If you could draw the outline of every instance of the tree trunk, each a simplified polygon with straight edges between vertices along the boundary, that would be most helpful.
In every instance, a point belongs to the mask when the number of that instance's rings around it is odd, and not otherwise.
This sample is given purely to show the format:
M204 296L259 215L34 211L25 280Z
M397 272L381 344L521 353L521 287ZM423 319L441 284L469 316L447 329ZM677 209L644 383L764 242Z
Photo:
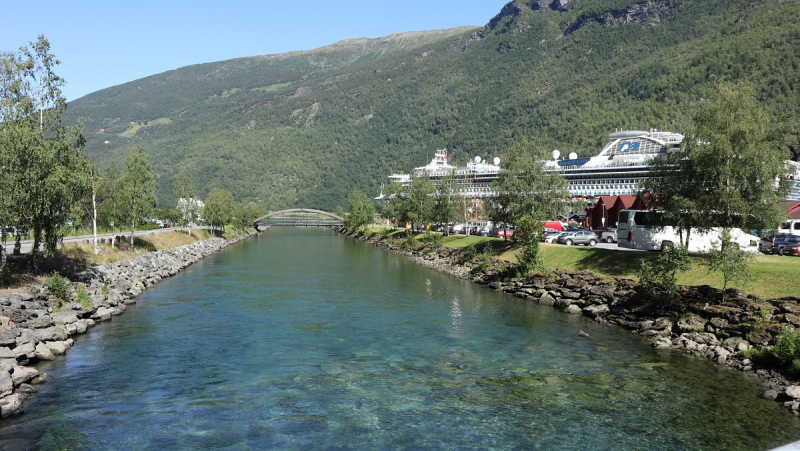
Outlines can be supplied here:
M100 253L100 249L98 245L97 230L97 219L96 196L95 190L93 182L92 198L93 218L92 216L93 226L93 234L94 250L94 254L97 255Z
M7 234L6 229L4 226L2 232L2 247L0 250L0 269L4 267L6 265L7 259L6 245L7 243Z

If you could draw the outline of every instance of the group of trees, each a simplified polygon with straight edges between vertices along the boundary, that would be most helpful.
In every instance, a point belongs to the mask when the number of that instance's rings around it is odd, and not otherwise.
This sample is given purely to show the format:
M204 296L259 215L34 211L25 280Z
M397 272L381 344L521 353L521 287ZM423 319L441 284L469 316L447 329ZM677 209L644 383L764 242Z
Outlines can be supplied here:
M777 144L782 132L779 125L772 123L768 113L756 99L754 88L750 84L740 83L718 83L713 97L700 104L695 113L692 126L683 143L682 149L652 163L650 178L641 184L641 195L648 208L661 210L669 223L676 225L684 240L683 246L688 246L692 230L707 232L713 228L721 229L719 242L705 257L704 263L710 270L722 273L724 289L731 282L746 282L752 278L749 268L750 255L740 249L731 241L730 228L740 228L747 231L774 230L786 215L779 202L785 199L791 187L791 182L785 162L789 152Z
M389 194L389 200L380 205L380 214L386 218L393 218L402 223L410 223L413 230L417 225L434 222L449 224L457 220L464 220L468 217L466 199L456 195L456 188L457 180L453 173L443 179L436 187L428 177L412 177L411 183L404 185L396 185L392 187L394 191ZM444 233L448 233L446 227Z
M54 71L59 62L50 51L50 42L43 36L14 52L0 52L0 194L0 232L2 239L0 250L0 268L6 264L5 246L9 233L16 232L16 254L20 251L22 238L33 237L32 264L35 270L43 253L53 253L61 240L69 231L90 222L95 235L95 252L99 252L96 236L98 223L114 229L130 228L132 245L134 232L143 219L154 212L156 203L153 168L141 148L129 151L120 166L112 161L103 175L84 151L85 142L81 122L68 126L61 119L66 114L66 101L59 88L65 83ZM235 217L241 227L249 227L262 210L260 206L253 204L235 206L230 192L214 189L209 195L205 212L211 227L222 228ZM189 199L181 209L169 209L163 213L185 226L199 218L197 197L190 178L183 172L176 177L175 192L178 199Z
M66 127L60 122L67 103L59 90L64 81L54 73L54 68L59 62L49 51L49 42L41 35L38 40L16 52L0 52L0 167L2 171L0 178L0 225L2 229L2 261L0 265L5 265L6 227L15 227L19 235L31 232L34 240L33 263L34 267L40 258L39 246L43 244L45 251L53 251L66 230L65 225L74 220L80 210L79 203L90 189L89 170L91 163L83 154L84 141L80 125Z

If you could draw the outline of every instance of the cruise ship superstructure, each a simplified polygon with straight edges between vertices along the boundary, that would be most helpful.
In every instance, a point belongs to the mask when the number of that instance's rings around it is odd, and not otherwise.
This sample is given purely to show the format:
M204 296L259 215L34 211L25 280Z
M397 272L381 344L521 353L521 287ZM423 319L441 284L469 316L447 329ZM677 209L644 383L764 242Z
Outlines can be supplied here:
M557 151L553 152L554 159L544 163L547 169L561 172L567 180L570 197L591 198L608 195L633 194L637 192L639 182L647 178L649 170L649 162L655 158L665 154L669 151L678 149L685 136L677 133L652 130L650 131L620 131L609 134L610 140L598 155L590 158L577 158L573 153L566 159L558 159L559 155Z
M563 159L559 151L553 151L551 160L543 162L545 169L560 172L566 178L570 197L592 200L602 196L638 193L639 183L648 177L650 161L671 151L678 150L684 138L683 134L654 130L645 131L617 131L609 135L609 141L597 156L578 158L574 152ZM428 165L415 168L413 172L416 177L428 177L437 188L447 180L451 180L456 195L471 198L487 198L495 195L491 185L500 171L499 158L494 158L491 164L477 156L465 166L454 166L449 163L446 149L439 149ZM789 161L789 165L795 169L792 191L787 200L800 200L800 164ZM392 183L409 184L412 179L410 174L397 173L388 177ZM387 197L382 193L379 199Z

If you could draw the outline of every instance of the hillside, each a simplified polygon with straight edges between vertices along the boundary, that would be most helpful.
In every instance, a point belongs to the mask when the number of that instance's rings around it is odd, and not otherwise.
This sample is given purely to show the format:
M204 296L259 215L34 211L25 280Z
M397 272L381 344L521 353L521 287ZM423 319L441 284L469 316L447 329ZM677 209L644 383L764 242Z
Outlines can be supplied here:
M389 173L423 165L436 148L448 147L452 160L461 163L474 156L502 156L516 140L535 137L564 152L593 155L613 130L657 128L684 131L692 108L709 93L714 80L747 80L757 87L761 101L771 109L774 118L794 126L796 147L800 78L800 5L798 0L725 0L713 2L666 0L645 2L586 0L552 2L512 1L484 27L397 34L378 39L353 39L310 51L252 57L185 67L100 91L69 103L70 118L84 121L88 153L98 158L102 167L121 158L129 147L141 146L155 167L160 204L172 203L172 177L185 167L204 196L214 185L230 190L239 201L255 200L272 209L297 206L331 209L346 204L346 196L356 187L375 196Z

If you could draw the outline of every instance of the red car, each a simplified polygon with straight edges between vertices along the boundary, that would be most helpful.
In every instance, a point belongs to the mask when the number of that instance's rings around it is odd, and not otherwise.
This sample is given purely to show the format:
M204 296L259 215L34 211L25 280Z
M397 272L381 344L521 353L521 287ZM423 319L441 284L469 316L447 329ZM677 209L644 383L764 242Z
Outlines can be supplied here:
M506 228L501 228L503 229L498 229L495 235L498 238L509 238L513 237L514 233L513 230Z
M800 243L792 243L786 245L781 249L780 253L781 255L794 256L800 256Z

